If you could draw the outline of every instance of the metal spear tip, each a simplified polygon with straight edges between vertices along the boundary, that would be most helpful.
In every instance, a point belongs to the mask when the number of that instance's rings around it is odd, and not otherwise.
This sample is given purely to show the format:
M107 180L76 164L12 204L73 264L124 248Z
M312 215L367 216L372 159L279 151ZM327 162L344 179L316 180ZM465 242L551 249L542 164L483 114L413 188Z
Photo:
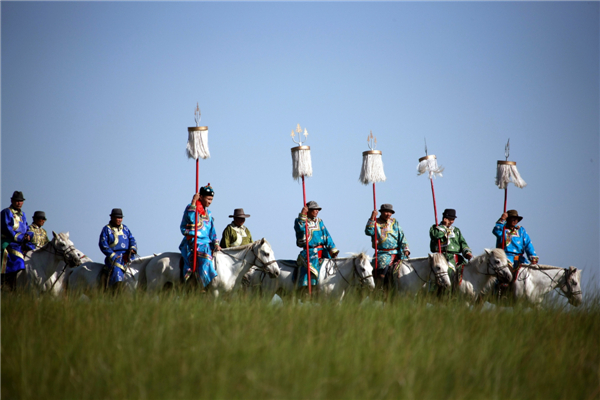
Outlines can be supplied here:
M510 140L509 138L505 147L505 154L506 160L508 160L510 151Z
M199 103L197 103L197 107L196 107L194 115L195 115L195 120L197 128L198 127L200 123L201 115L200 109L199 107Z

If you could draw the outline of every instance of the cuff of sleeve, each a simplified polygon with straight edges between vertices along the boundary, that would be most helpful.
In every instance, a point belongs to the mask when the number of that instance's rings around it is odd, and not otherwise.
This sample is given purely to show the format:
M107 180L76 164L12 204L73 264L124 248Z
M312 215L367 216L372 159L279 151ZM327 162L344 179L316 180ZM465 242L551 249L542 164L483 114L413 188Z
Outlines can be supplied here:
M539 257L537 256L531 256L530 259L531 262L534 263L538 263L539 261Z

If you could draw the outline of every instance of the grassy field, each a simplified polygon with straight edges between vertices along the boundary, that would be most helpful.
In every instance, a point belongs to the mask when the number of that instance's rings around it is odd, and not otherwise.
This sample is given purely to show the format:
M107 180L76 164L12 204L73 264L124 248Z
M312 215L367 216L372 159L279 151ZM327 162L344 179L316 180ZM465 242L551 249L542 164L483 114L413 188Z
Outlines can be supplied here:
M1 394L3 399L248 399L388 399L600 399L600 298L587 299L585 305L574 312L562 312L558 310L471 311L454 303L432 307L423 302L400 300L385 307L363 306L351 298L341 307L325 303L310 307L301 307L288 302L282 307L269 306L266 300L232 298L226 302L215 302L201 294L170 294L158 299L143 295L128 297L99 296L86 303L70 298L51 299L3 293L1 308Z

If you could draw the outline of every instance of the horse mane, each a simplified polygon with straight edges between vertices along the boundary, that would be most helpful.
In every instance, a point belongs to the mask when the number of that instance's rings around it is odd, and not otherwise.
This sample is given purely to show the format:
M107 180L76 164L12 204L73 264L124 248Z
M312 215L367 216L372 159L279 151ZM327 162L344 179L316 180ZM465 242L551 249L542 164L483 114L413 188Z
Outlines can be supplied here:
M366 254L365 252L360 252L362 253L348 253L349 255L349 257L343 257L346 258L359 258L360 261L365 261L369 262L371 261L371 257Z
M440 262L439 261L440 257L443 261L443 262L447 262L447 261L446 257L442 254L438 252L434 253L431 253L431 254L433 257L434 263Z
M530 265L532 264L528 265L523 265L523 267L540 270L562 270L566 268L564 268L553 266L540 264Z

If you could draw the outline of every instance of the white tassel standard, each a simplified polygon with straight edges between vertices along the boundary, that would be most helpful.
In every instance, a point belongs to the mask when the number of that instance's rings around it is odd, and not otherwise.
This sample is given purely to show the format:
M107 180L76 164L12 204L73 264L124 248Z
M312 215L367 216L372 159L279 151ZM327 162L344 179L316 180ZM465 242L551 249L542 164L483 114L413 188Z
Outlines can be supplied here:
M208 127L189 127L188 130L188 141L186 150L188 158L196 159L200 158L205 159L209 158L210 156L208 145Z
M310 146L298 146L291 149L292 154L293 168L293 178L298 181L303 176L312 177L312 168L310 152Z
M366 185L372 183L382 182L386 180L386 177L384 171L382 159L382 152L377 150L372 150L363 152L363 161L360 175L359 180L362 184Z
M438 166L436 156L434 155L429 155L419 159L419 163L417 167L418 175L421 175L427 172L429 173L429 179L439 176L440 177L444 176L442 174L444 167Z
M506 189L509 182L513 182L516 187L520 188L524 188L527 184L521 177L518 171L516 166L516 162L510 161L498 161L497 166L496 185L501 189Z

